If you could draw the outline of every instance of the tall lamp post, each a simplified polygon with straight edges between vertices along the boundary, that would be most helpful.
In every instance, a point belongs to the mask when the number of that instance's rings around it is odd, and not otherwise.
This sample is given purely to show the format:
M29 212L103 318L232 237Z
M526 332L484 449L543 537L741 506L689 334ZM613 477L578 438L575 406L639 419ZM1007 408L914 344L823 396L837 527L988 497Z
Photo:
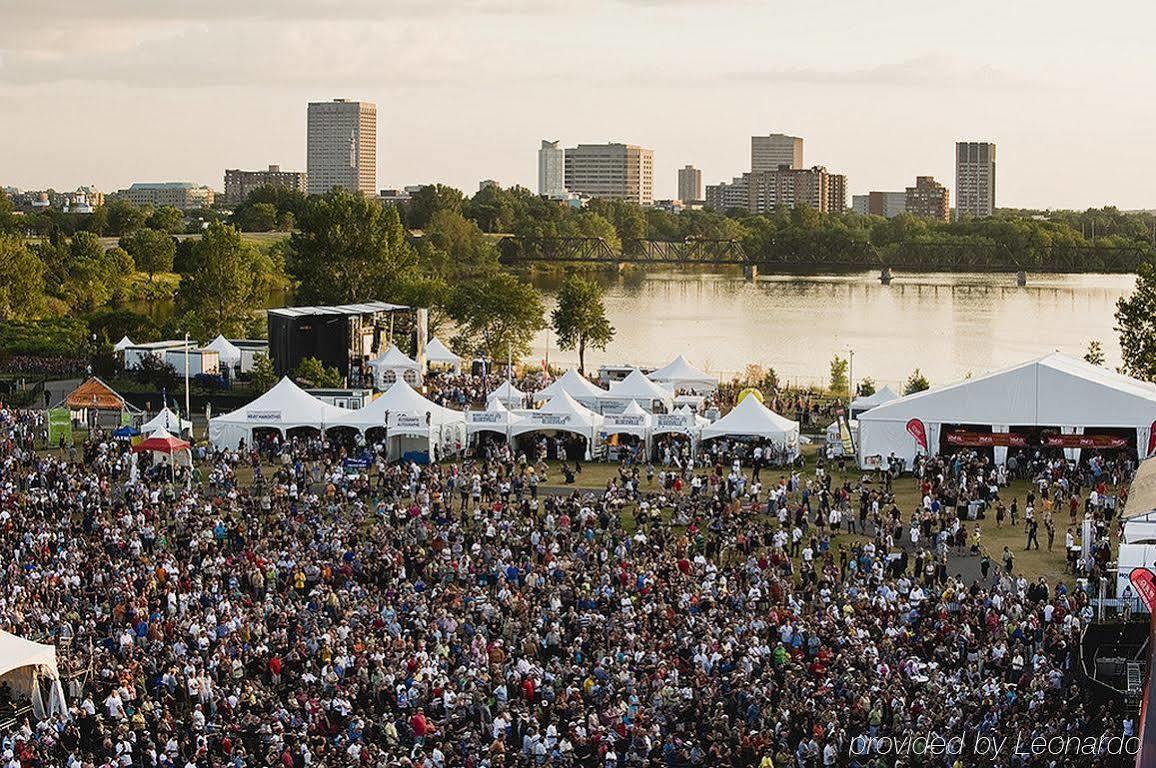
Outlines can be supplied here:
M849 382L848 387L849 391L848 398L848 418L850 418L850 405L855 396L855 391L853 370L854 350L849 348L849 364L848 376Z

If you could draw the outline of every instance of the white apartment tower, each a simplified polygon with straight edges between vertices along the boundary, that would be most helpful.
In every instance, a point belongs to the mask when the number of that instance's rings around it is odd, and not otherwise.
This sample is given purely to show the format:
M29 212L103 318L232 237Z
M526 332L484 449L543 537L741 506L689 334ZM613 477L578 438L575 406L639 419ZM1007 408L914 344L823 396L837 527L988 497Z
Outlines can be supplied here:
M793 169L803 169L803 138L782 134L771 134L766 136L752 136L751 141L751 172L755 173L769 171L777 171L783 166Z
M566 196L565 175L565 151L561 146L560 141L552 141L542 140L538 155L538 195L554 199L561 199Z
M991 217L995 211L996 197L996 144L987 142L956 142L956 219Z
M336 99L330 102L313 102L308 104L307 137L307 190L309 194L325 194L335 187L365 194L375 194L377 182L376 157L376 105L372 103Z

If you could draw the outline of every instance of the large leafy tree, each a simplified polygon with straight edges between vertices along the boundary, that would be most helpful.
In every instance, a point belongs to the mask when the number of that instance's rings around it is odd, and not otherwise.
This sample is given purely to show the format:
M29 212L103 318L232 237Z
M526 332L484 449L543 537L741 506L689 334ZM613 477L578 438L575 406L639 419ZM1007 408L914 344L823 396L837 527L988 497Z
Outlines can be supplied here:
M173 206L160 206L149 214L145 222L148 228L171 234L181 233L184 228L184 216L182 212Z
M543 305L540 295L533 287L520 281L511 273L495 270L487 275L459 285L454 292L450 313L458 328L459 334L455 342L461 348L497 359L505 359L508 353L516 357L528 353L533 336L545 326Z
M168 232L150 228L144 226L119 239L120 246L126 250L132 258L137 270L148 273L150 283L156 272L172 272L176 247L175 242Z
M242 335L253 321L253 309L258 306L267 286L268 261L252 243L246 243L235 228L214 221L206 230L192 252L188 271L182 274L177 296L179 308L186 313L188 329L200 336L229 335Z
M97 236L89 232L77 232L66 244L59 240L41 247L41 255L56 291L74 311L89 312L110 303L122 300L126 294L128 281L134 270L131 257L121 248L105 249Z
M1156 266L1151 262L1140 264L1134 292L1118 300L1115 313L1116 327L1122 352L1124 372L1132 376L1149 381L1156 381Z
M424 229L429 223L435 213L439 211L450 211L461 212L464 201L464 196L462 192L455 188L439 184L429 184L422 187L415 192L406 206L406 225L413 229Z
M577 275L571 275L564 282L559 292L556 306L551 315L552 322L560 347L564 349L577 349L579 357L579 373L585 373L585 355L587 348L604 349L614 337L615 330L606 317L601 287L596 282Z
M374 200L342 190L335 190L322 197L312 199L298 222L298 230L292 235L286 259L287 272L298 281L297 300L302 303L329 304L391 298L404 299L406 287L417 275L417 253L408 240L396 209L384 207Z
M15 215L13 205L5 192L0 189L0 234L11 233L17 233L19 229L18 217Z
M9 320L26 319L35 315L43 300L44 286L44 267L42 262L25 244L20 237L9 235L0 235L0 319Z

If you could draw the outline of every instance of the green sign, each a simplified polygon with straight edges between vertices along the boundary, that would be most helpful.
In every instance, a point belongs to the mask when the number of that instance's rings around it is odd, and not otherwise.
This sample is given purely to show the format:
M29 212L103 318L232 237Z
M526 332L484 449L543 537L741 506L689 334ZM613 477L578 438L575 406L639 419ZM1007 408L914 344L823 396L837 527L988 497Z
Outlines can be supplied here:
M72 424L70 412L67 408L56 408L48 410L48 441L50 445L57 445L62 437L67 442L71 442L72 436Z
M126 410L122 410L120 414L120 426L131 426L133 422L133 415L130 411Z

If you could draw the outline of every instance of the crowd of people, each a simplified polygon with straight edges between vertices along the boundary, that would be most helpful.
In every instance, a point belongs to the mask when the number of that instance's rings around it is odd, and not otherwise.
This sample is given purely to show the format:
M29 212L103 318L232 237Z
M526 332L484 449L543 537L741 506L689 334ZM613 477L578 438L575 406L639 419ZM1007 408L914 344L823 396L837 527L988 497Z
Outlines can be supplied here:
M561 489L538 459L499 445L475 457L437 465L387 464L379 451L368 468L351 469L323 437L295 438L198 456L196 484L142 459L134 473L128 445L96 430L75 452L44 451L42 414L12 410L0 414L0 629L62 648L69 710L39 721L25 714L1 735L4 768L43 766L285 766L513 767L744 766L763 768L975 765L971 754L897 757L851 747L877 737L920 733L1023 737L1130 732L1131 717L1078 684L1079 637L1093 615L1089 595L1072 580L1028 582L1011 562L978 572L972 564L987 559L973 515L991 516L1006 500L999 469L975 454L927 460L910 476L841 474L825 464L754 472L735 453L712 453L710 465L625 463L598 491ZM1057 515L1069 497L1093 502L1080 512L1111 526L1106 484L1126 481L1126 467L1023 457L1019 465L1038 490L1016 512ZM1113 757L1020 756L1002 765L1113 765ZM894 494L899 483L916 483L921 502L902 509Z

